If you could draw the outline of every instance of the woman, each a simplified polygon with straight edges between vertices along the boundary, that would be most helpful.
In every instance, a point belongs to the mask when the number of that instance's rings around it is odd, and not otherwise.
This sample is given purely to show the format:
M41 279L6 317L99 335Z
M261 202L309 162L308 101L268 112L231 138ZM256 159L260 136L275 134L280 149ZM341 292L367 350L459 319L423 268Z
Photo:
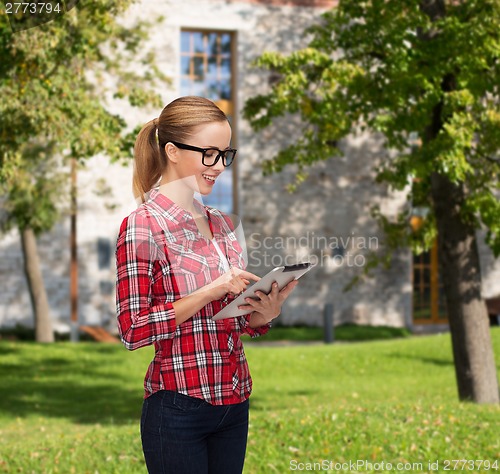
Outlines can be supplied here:
M209 194L220 175L234 160L237 151L230 148L231 129L225 114L211 101L198 97L182 97L167 105L158 118L146 124L137 137L134 150L135 165L133 183L135 195L141 198L142 204L122 222L117 243L117 310L120 335L126 347L131 350L151 344L155 346L155 355L145 376L145 393L141 421L141 435L146 464L150 473L233 474L242 472L248 432L248 400L252 384L240 336L243 332L253 337L266 333L273 319L279 315L281 306L298 282L293 281L280 291L275 286L269 295L261 293L240 307L248 311L248 315L217 321L210 320L221 308L259 277L244 270L243 250L237 239L232 221L217 209L204 206L194 198L194 193Z

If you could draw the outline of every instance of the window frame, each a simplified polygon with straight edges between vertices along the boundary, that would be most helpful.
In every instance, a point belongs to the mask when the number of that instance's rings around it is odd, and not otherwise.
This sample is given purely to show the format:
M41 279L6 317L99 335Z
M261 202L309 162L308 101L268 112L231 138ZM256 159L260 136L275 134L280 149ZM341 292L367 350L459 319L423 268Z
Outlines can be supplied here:
M413 324L444 324L448 322L445 301L440 306L440 298L443 298L442 286L439 275L438 250L438 242L436 238L429 252L424 252L419 255L412 255L412 273L412 314ZM428 284L430 292L430 305L422 304L416 307L415 302L415 293L424 293L426 283ZM429 317L420 317L415 314L417 310L428 309L429 313ZM429 281L426 282L423 274L428 268L429 272ZM423 262L424 254L429 255L429 263ZM419 271L419 282L415 281L415 270Z

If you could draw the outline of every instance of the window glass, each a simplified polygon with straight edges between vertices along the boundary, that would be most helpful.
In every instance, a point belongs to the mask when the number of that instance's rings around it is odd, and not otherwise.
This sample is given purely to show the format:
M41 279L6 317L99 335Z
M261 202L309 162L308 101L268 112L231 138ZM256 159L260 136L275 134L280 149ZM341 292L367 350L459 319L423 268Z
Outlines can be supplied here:
M230 34L222 34L220 35L221 53L224 54L230 54L231 52L231 38Z
M181 52L185 53L189 53L190 51L190 36L188 35L181 35Z
M182 76L189 76L190 74L190 57L188 56L182 56L181 59L181 72Z
M211 52L211 56L212 55L216 54L217 42L218 35L215 33L209 33L208 35L207 33L208 45L208 51Z
M220 65L221 76L228 77L232 76L231 75L231 62L230 58L223 58Z
M190 70L191 74L192 75L193 75L195 80L199 81L203 81L204 79L205 73L204 56L200 57L194 56L190 62L192 69Z
M191 33L193 48L190 52L201 53L205 53L204 38L204 34L200 32L193 32Z

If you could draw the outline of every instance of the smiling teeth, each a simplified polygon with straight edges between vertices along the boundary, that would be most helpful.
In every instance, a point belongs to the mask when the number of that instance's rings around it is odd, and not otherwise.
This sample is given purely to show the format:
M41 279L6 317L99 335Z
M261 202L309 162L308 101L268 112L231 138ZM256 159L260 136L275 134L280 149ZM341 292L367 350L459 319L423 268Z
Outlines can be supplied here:
M206 175L202 175L203 177L212 181L215 181L216 178L211 176Z

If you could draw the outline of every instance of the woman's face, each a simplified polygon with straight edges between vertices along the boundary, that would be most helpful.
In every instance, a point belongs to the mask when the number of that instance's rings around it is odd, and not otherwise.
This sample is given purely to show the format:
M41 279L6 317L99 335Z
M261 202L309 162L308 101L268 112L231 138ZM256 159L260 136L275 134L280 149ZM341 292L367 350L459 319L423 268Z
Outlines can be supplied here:
M210 167L202 164L202 153L198 151L188 150L179 148L168 142L165 149L170 158L169 167L173 167L175 171L175 178L181 179L194 191L204 195L210 194L217 179L224 169L221 157L216 164ZM229 123L225 121L221 122L214 122L200 126L196 129L189 139L186 139L183 144L201 148L217 148L220 150L224 150L230 146L231 134L231 129Z

